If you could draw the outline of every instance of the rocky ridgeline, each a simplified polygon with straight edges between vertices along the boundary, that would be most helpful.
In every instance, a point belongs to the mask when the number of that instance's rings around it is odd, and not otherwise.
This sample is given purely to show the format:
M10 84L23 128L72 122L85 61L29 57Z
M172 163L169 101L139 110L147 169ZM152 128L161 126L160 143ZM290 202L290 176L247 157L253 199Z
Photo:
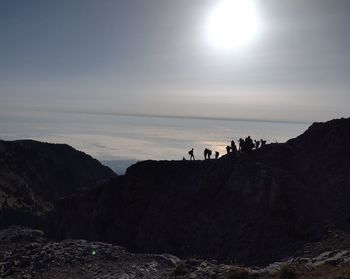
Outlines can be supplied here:
M101 279L138 278L165 278L168 273L172 271L179 260L175 256L167 255L133 254L120 247L109 244L98 242L90 242L83 240L67 240L60 242L52 242L47 240L44 236L42 231L13 227L0 232L0 278L5 279L46 278L97 278Z
M228 263L235 262L250 266L255 265L262 266L288 257L309 243L320 241L325 238L330 229L337 228L348 234L350 230L350 119L339 119L323 123L315 123L301 136L282 144L270 144L252 152L226 156L217 160L193 161L148 161L140 162L128 168L126 174L96 188L59 200L49 219L48 234L55 239L78 238L112 243L125 247L133 252L152 253L169 253L182 258L196 257Z

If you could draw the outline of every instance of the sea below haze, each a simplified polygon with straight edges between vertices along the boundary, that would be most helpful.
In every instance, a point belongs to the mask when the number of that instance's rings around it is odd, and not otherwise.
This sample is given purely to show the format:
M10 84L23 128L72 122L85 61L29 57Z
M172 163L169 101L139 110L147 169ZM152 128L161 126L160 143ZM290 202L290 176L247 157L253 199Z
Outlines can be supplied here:
M0 139L6 140L29 139L54 143L66 143L106 163L110 166L118 166L119 173L124 171L127 166L137 161L150 159L155 160L180 160L188 157L188 150L194 148L196 157L202 160L204 147L224 154L226 145L232 140L238 141L239 137L245 137L249 135L254 139L264 139L268 142L284 142L303 133L311 123L273 122L237 120L182 118L142 116L111 115L82 113L23 111L0 110Z

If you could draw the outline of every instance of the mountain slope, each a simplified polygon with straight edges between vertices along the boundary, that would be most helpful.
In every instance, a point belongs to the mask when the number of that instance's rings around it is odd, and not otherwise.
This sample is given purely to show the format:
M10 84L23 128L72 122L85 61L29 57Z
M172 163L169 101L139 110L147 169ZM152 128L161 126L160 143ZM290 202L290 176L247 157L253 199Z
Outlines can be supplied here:
M67 145L43 143L30 140L19 140L17 141L0 141L0 199L1 209L0 226L3 227L9 224L25 222L24 224L35 222L36 216L41 215L52 207L52 202L58 198L71 194L83 187L92 187L117 176L109 169L96 160L82 152L78 151Z
M349 232L350 210L350 160L350 119L340 119L324 123L313 124L304 134L283 144L272 144L248 154L224 157L218 160L196 161L147 161L138 163L127 170L126 175L117 178L97 188L60 200L50 218L51 222L48 231L51 236L58 239L71 238L81 238L111 242L139 252L170 253L180 257L188 257L193 256L229 262L236 261L247 264L266 264L290 255L306 244L326 238L333 227Z

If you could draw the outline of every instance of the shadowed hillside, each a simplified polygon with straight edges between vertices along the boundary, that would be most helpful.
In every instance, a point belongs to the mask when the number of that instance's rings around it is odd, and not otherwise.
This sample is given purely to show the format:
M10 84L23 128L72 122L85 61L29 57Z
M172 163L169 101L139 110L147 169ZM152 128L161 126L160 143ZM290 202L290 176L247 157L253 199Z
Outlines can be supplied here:
M43 143L30 140L19 140L17 141L0 141L0 202L1 206L0 227L4 227L10 224L21 224L38 226L41 221L40 216L52 208L52 202L56 199L73 193L83 187L90 187L95 186L117 176L109 169L96 160L82 152L78 151L67 145Z

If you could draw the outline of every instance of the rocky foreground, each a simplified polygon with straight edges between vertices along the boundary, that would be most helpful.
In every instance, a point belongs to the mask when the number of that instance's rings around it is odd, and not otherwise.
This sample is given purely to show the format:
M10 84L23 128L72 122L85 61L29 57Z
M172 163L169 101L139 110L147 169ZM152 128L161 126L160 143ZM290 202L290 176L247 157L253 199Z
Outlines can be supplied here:
M18 227L12 227L5 230L0 231L0 278L5 279L89 279L146 278L191 279L210 278L214 279L275 278L287 279L298 278L332 278L343 279L350 278L350 250L327 251L317 256L311 257L301 256L274 263L262 268L254 267L243 267L226 264L220 264L215 261L206 261L195 259L180 260L176 257L171 255L133 254L121 247L99 242L91 242L83 240L66 240L59 242L48 241L42 231Z
M133 254L118 246L99 242L90 242L83 240L67 240L60 242L53 242L46 239L42 231L14 227L0 231L0 278L5 279L17 279L32 278L69 279L102 278L106 279L129 278L165 278L175 267L179 259L170 255Z

